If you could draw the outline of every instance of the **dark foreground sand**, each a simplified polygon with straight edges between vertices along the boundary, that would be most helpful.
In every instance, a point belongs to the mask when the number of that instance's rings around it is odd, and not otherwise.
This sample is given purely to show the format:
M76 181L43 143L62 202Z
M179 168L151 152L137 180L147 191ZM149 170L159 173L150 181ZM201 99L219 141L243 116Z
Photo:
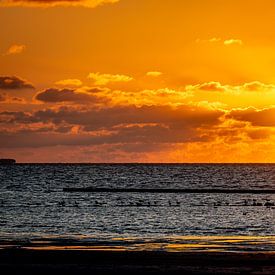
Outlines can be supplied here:
M275 253L271 252L233 252L178 252L156 251L115 251L109 250L105 251L68 249L62 249L58 250L50 249L43 250L16 248L6 248L0 250L0 271L2 275L15 274L52 274L65 274L69 275L74 274L140 274L275 274Z

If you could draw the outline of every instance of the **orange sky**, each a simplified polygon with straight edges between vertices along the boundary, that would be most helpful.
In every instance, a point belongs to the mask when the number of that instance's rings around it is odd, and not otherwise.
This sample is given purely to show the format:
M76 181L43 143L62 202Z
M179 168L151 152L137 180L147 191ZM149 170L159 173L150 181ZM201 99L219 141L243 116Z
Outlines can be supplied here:
M72 0L0 0L0 157L16 158L20 162L275 162L275 37L273 33L275 25L275 2L271 0L191 0Z

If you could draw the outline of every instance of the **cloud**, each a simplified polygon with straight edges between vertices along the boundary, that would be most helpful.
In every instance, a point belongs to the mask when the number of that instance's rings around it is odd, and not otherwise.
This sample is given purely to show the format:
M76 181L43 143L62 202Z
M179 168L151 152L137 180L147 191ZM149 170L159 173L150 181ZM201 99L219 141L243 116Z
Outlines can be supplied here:
M196 39L196 42L199 43L208 43L206 42L211 43L216 43L221 41L223 39L214 37L213 38L207 39Z
M99 102L106 103L104 107L113 106L125 106L134 105L139 106L148 105L167 105L176 106L184 104L188 98L192 97L193 93L189 91L168 89L168 88L152 90L146 90L138 91L130 92L132 91L111 90L108 88L100 86L101 87L87 87L83 87L73 88L74 87L61 89L57 88L50 88L38 93L35 98L41 101L48 102L50 99L52 103L65 102L74 102L78 103L80 102L85 103L85 98L87 103L95 102Z
M181 106L177 108L172 108L168 106L155 106L141 107L130 106L126 107L116 107L104 109L84 109L63 107L56 109L49 109L37 111L32 113L16 112L4 112L0 113L0 122L2 129L0 136L0 146L5 143L5 147L35 147L65 145L91 145L140 143L147 144L157 144L178 143L193 142L198 141L203 142L207 141L207 137L201 134L201 128L206 129L220 124L220 118L224 113L220 111L210 110L204 108L185 106ZM11 131L10 124L17 128ZM76 128L76 132L71 130ZM3 130L6 124L6 130Z
M7 93L0 93L0 103L25 103L25 100L22 98L9 96Z
M153 105L173 105L175 106L184 104L188 98L192 97L193 95L192 91L178 90L163 88L164 89L159 89L145 90L134 92L115 90L111 92L105 93L104 97L105 96L109 98L113 105L134 105L139 106L148 105L146 106Z
M224 92L226 89L226 87L222 85L220 84L222 83L211 81L213 82L208 82L200 84L192 85L187 85L186 88L188 90L197 90L215 92Z
M45 7L66 6L80 6L90 8L94 8L102 4L115 3L119 2L119 0L1 0L0 3L0 7L20 6L33 7Z
M253 81L255 82L251 82L243 84L243 89L247 91L257 92L258 91L270 91L275 90L275 85L271 84L268 84L262 83L258 81Z
M38 122L59 124L64 123L71 125L82 126L85 131L92 131L105 129L109 130L114 127L121 125L154 124L164 124L172 128L184 128L189 127L194 128L220 124L220 118L225 114L221 111L217 110L212 110L202 107L184 105L176 107L166 106L146 106L138 107L131 105L133 106L119 106L107 108L102 108L98 109L94 108L62 107L55 109L50 109L40 110L33 113L15 112L4 112L0 113L0 116L5 116L5 120L7 123L26 124Z
M98 73L89 73L88 78L94 80L94 84L97 85L105 85L111 82L128 82L132 80L133 80L133 78L129 76L125 75L115 74L101 74L97 72Z
M232 118L236 120L242 121L249 122L254 126L273 127L275 127L275 107L260 109L253 108L251 107L252 108L242 109L232 110L227 116L227 117Z
M197 39L196 42L199 43L217 43L221 44L221 43L226 46L234 45L238 45L242 46L243 45L243 41L239 39L230 39L222 40L224 39L213 37L215 38L205 39Z
M21 79L15 76L0 76L0 89L7 90L27 89L34 89L34 86L30 83L23 79Z
M149 71L151 72L147 72L146 75L147 76L157 77L162 75L164 73L157 71Z
M224 85L219 82L212 81L193 85L188 85L184 88L178 89L171 89L167 88L157 89L149 89L137 91L113 90L101 86L95 87L84 87L74 88L73 86L68 90L73 90L75 94L84 94L86 95L91 92L99 101L109 103L104 107L117 106L125 106L134 105L139 107L144 106L156 105L159 106L179 106L185 104L189 104L191 99L194 104L197 104L207 106L212 109L225 109L235 107L242 107L245 105L237 105L245 101L246 99L251 101L255 100L259 102L258 98L262 100L269 101L275 91L275 86L271 84L267 84L256 81L239 85ZM84 100L76 100L75 102L80 101L84 102ZM88 103L94 100L87 100ZM265 97L262 97L263 93L265 93ZM65 81L65 83L70 83Z
M60 103L64 102L81 103L81 104L88 103L95 103L104 102L108 101L108 99L100 97L97 94L98 90L96 87L95 89L89 88L88 90L80 89L75 90L73 89L62 89L50 88L38 93L35 95L35 99L41 101L45 103Z
M244 148L246 153L253 152L253 144L267 143L275 139L275 107L264 108L250 103L265 96L270 100L266 107L271 105L275 90L274 85L257 81L236 85L227 85L214 81L190 85L177 90L167 88L130 91L112 90L103 86L93 87L67 87L70 82L74 84L74 79L65 79L61 86L42 90L35 95L35 99L48 104L29 106L18 108L4 104L11 100L6 97L11 94L4 90L0 95L2 110L9 110L0 113L0 151L7 150L16 152L24 148L36 148L33 152L48 147L50 152L54 152L55 148L66 147L68 151L78 148L93 148L99 159L103 161L105 156L112 161L116 159L121 160L121 153L130 156L137 162L136 154L157 156L158 152L163 153L166 160L165 150L170 150L172 155L182 156L182 159L174 158L178 161L185 160L207 161L217 159L222 160L221 152L227 157L231 152L231 157L241 152L240 148ZM230 101L234 102L242 102L243 105L221 105ZM259 107L251 108L242 108L249 105ZM173 159L166 156L169 161ZM158 161L163 159L155 157Z
M10 55L19 54L23 52L26 48L26 45L20 44L13 44L15 45L11 45L4 54L5 55Z
M189 85L186 86L186 90L189 91L196 91L217 92L225 92L234 93L238 94L246 92L253 92L257 93L268 92L274 92L275 90L275 85L273 84L267 84L257 81L250 82L239 85L234 86L232 85L224 85L219 82L211 81L210 82L206 82L201 84Z
M239 39L228 39L224 41L224 43L223 41L224 45L228 46L233 45L241 45L239 46L243 45L243 41Z
M81 86L82 84L82 82L78 79L65 79L63 80L57 81L56 80L55 85L64 86Z
M22 112L6 111L0 113L0 145L1 151L8 150L15 152L24 148L37 152L45 148L54 154L59 149L61 153L66 150L74 152L78 149L90 153L92 157L97 156L96 161L102 161L106 158L111 161L117 160L122 161L121 154L132 157L132 161L137 161L137 153L140 157L141 162L147 160L147 153L151 156L150 161L159 161L163 159L167 161L201 161L206 162L210 160L222 162L231 160L240 161L249 160L248 154L253 154L253 159L259 160L254 152L260 149L259 145L274 140L274 128L267 128L267 125L274 125L271 116L275 117L275 108L263 109L252 108L226 111L211 109L202 106L188 105L183 105L175 107L169 106L126 106L100 107L66 104L66 106L58 106L41 110ZM75 156L73 152L71 157L67 157L66 162ZM48 160L52 161L54 157L49 155ZM266 115L264 123L259 124ZM158 153L164 153L161 158ZM246 154L240 159L241 154Z

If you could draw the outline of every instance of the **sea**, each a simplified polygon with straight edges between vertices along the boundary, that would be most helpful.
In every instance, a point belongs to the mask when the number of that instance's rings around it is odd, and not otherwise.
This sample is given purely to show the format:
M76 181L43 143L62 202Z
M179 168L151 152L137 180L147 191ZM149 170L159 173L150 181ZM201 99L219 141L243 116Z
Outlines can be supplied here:
M76 245L106 249L111 248L116 249L136 249L209 250L240 250L275 251L275 194L231 193L191 193L111 192L114 189L136 188L140 189L169 188L177 190L185 189L258 190L275 190L275 164L269 164L15 164L15 165L0 165L0 241L1 245L28 244ZM63 188L109 188L110 192L64 192Z

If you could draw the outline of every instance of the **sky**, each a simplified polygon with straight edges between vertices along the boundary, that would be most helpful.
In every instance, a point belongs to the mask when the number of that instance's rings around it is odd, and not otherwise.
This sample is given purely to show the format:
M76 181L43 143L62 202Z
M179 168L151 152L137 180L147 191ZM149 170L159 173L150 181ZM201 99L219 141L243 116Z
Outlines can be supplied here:
M19 162L121 162L196 163L275 162L275 38L273 34L275 25L275 1L268 0L109 0L0 0L0 158L14 158Z

